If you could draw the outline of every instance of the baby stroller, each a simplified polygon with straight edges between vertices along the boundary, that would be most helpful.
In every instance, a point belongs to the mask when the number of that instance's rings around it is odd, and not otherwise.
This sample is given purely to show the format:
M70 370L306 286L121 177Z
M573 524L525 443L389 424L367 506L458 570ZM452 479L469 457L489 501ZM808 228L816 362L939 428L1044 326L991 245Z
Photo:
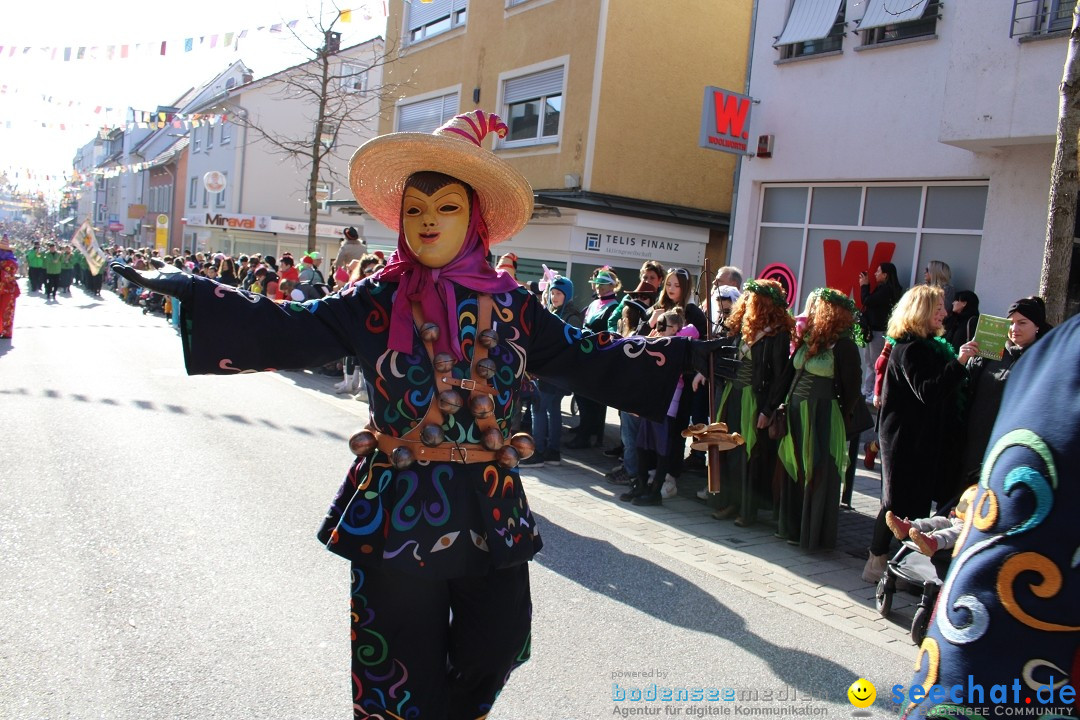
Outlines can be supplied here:
M951 563L952 549L943 549L930 556L924 555L912 540L903 540L900 548L888 562L875 590L875 606L882 617L888 617L891 612L893 596L897 589L897 583L900 579L915 588L922 588L920 601L913 618L909 636L916 645L921 645L927 631L936 600ZM962 493L939 508L935 514L939 516L947 516L955 508L961 497Z
M918 607L913 618L909 636L916 645L920 645L925 636L937 597L948 569L951 559L952 549L942 550L931 557L922 554L912 540L902 541L901 547L887 563L886 568L876 586L875 599L876 608L882 617L888 617L891 612L893 596L897 589L897 581L902 580L915 588L922 587L922 592Z

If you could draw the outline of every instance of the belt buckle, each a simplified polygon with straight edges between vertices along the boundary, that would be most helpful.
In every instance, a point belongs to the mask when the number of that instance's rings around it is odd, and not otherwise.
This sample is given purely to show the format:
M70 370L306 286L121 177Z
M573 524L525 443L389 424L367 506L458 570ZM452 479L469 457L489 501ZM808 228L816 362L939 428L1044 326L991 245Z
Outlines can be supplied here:
M463 390L467 390L471 391L475 389L477 384L475 380L467 378L460 379L460 386Z
M451 461L466 464L467 462L467 458L468 448L455 445L451 449L451 455L450 457Z

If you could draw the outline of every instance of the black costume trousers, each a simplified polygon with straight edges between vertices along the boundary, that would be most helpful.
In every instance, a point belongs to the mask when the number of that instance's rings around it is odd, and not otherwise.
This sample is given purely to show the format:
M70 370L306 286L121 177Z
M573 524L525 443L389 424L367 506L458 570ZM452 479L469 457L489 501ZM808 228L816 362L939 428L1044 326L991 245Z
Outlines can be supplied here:
M531 604L527 563L503 570L491 570L486 576L445 579L431 579L381 568L352 564L352 676L355 718L409 717L418 720L472 720L485 717L513 669L530 658Z

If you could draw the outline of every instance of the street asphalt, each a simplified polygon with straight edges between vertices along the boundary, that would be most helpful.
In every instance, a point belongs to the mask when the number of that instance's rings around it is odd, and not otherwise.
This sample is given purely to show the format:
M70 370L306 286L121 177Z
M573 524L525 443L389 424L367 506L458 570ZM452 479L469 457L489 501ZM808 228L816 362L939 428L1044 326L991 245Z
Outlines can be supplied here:
M366 422L367 405L333 392L334 378L310 372L187 377L177 332L162 318L122 304L110 291L97 301L76 290L52 304L30 293L19 299L13 341L0 341L0 419L7 430L0 493L0 542L6 571L0 575L0 718L344 718L350 715L347 564L319 546L313 535L350 460L346 439ZM774 538L768 525L742 530L714 519L693 493L704 484L704 475L684 474L678 498L644 509L620 502L602 474L612 463L597 450L563 451L563 465L522 471L546 546L531 566L534 605L533 658L514 673L490 716L492 720L573 719L654 714L700 717L772 708L772 716L851 717L846 688L861 677L877 685L877 703L862 716L896 716L888 688L909 682L917 651L907 635L917 596L899 591L890 619L881 618L873 606L873 589L858 578L879 487L876 476L860 468L853 510L843 512L839 549L811 555ZM673 699L634 700L654 690Z

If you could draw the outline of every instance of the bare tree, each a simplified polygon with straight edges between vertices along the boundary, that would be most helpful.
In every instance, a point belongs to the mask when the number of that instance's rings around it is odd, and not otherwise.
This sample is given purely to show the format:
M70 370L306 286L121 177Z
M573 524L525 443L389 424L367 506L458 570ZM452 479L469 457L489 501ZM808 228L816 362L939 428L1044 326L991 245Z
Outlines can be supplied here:
M1047 320L1056 325L1065 319L1067 294L1075 232L1078 192L1080 188L1080 159L1078 155L1078 136L1080 132L1080 33L1077 28L1080 21L1080 5L1073 11L1073 20L1063 78L1060 87L1060 100L1055 155L1052 167L1047 229L1040 283L1040 292L1047 302Z
M396 58L396 51L381 44L373 45L369 54L362 59L362 69L347 71L348 64L338 61L340 34L333 29L341 17L337 14L329 23L315 17L310 20L324 41L321 47L313 47L290 27L293 37L311 54L312 59L267 78L265 82L278 86L273 90L284 100L301 103L311 111L310 134L291 136L279 132L270 121L238 114L235 123L253 132L255 141L268 143L272 153L289 157L307 171L306 199L308 208L307 250L312 252L316 246L316 225L319 205L318 190L321 182L332 180L337 187L348 187L348 178L328 158L349 159L340 155L338 138L345 127L376 130L384 97L394 93L401 83L383 83L374 88L365 86L373 68L387 68ZM339 167L347 167L347 162L342 162Z

